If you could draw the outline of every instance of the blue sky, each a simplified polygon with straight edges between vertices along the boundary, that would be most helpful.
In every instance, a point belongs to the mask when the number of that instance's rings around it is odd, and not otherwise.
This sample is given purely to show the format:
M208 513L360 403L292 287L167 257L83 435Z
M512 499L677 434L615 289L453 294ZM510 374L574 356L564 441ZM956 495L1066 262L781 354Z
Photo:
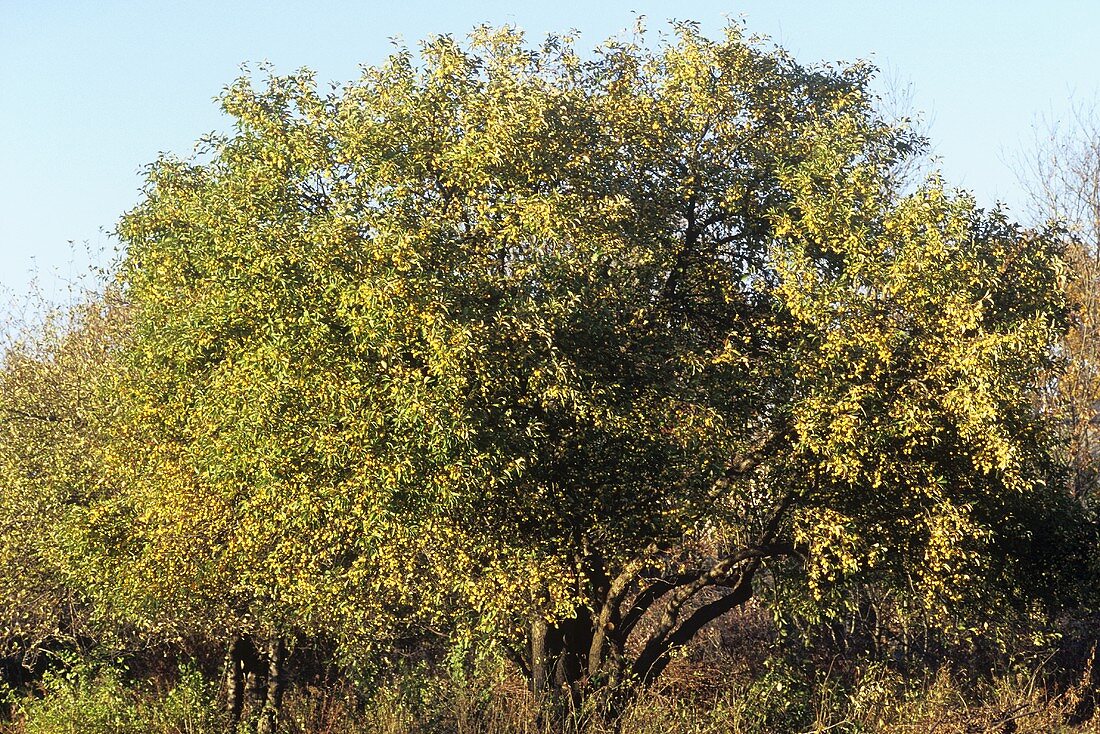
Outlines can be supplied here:
M730 1L561 0L524 6L507 2L428 3L417 0L344 2L124 1L0 0L0 301L28 293L35 278L47 299L66 300L70 284L92 263L105 263L115 246L108 233L119 216L139 200L140 168L164 151L187 155L200 134L226 127L213 99L246 62L270 61L278 72L313 67L321 81L345 82L357 76L359 64L377 64L390 50L393 36L412 44L433 33L463 34L480 22L517 24L535 38L551 31L580 30L582 46L590 46L633 25L636 12L655 30L671 18L696 20L713 33L730 17L743 17L750 32L768 35L804 63L871 58L894 87L912 85L912 107L923 114L943 171L950 183L971 189L985 205L1001 199L1023 218L1024 197L1015 180L1011 161L1033 143L1032 127L1038 119L1065 117L1071 102L1095 99L1100 58L1100 2L1002 2Z

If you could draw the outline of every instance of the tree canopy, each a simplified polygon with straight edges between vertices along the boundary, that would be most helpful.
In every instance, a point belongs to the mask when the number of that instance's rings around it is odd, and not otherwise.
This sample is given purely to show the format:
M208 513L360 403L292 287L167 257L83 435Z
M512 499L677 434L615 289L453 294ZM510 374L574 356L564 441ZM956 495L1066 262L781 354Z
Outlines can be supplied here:
M119 225L125 249L118 276L128 315L113 428L127 450L103 465L110 500L87 511L85 541L112 572L121 615L169 635L199 629L277 639L325 633L352 651L420 625L506 646L539 690L557 683L579 693L594 684L646 685L703 625L746 601L768 570L795 563L803 598L823 603L837 583L856 576L905 579L915 608L934 610L1034 596L1064 565L1050 539L1066 509L1039 404L1065 323L1061 243L1048 233L1025 231L934 177L908 189L898 173L924 141L877 112L869 65L805 67L731 26L716 40L683 23L665 40L614 40L583 57L564 36L532 48L514 29L478 29L465 46L444 35L426 43L418 60L404 48L345 88L322 94L308 72L233 83L221 97L234 131L209 138L191 161L166 157L150 167L143 200Z

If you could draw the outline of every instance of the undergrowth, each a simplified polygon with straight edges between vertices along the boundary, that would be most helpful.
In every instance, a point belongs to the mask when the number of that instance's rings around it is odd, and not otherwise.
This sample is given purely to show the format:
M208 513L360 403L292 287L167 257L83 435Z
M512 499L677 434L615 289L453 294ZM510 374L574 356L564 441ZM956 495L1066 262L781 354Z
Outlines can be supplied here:
M1084 671L1077 682L1059 689L1047 682L1042 669L1015 671L977 682L943 668L918 680L907 679L881 665L868 665L842 678L827 671L810 673L775 663L765 675L753 681L737 675L699 692L672 682L641 697L619 720L608 722L581 710L553 719L539 707L520 679L509 676L469 681L428 678L419 681L393 680L365 694L346 685L294 688L286 698L280 731L290 734L794 734L802 732L961 734L1004 732L1043 734L1100 732L1100 717L1091 718L1089 671ZM226 728L215 685L193 668L183 668L169 687L126 681L123 671L103 666L47 676L37 690L19 695L8 693L12 714L10 722L0 726L2 734L224 734ZM251 723L245 720L240 729L248 732Z

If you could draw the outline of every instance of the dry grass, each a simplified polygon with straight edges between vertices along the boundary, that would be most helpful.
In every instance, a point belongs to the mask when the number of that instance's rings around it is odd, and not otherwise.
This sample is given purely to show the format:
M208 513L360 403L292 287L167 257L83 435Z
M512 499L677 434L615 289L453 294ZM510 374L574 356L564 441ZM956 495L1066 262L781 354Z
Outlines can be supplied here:
M967 686L943 670L916 687L888 672L872 671L845 693L827 683L812 690L790 690L787 697L777 681L770 688L757 682L734 682L724 691L709 691L708 697L669 688L648 694L615 723L589 717L585 722L567 718L554 723L539 715L539 707L517 680L501 680L489 689L451 691L449 697L420 712L382 690L374 703L359 713L349 701L337 704L319 692L296 696L288 703L287 734L629 734L794 734L809 733L952 734L1077 734L1100 733L1100 717L1074 725L1066 724L1088 692L1083 682L1057 694L1044 687L1038 677L1021 674L978 686Z
M735 648L722 639L722 629L708 630L693 649L670 665L660 687L643 695L618 721L608 722L585 712L556 717L546 716L521 679L498 672L460 683L419 670L366 693L347 684L324 687L300 686L288 691L282 724L283 734L803 734L1100 734L1100 715L1093 716L1096 677L1088 667L1070 684L1058 684L1049 659L1017 671L975 681L945 668L914 680L885 665L837 661L821 666L767 655L771 640L752 637L753 619L745 618L734 632L752 644ZM15 720L0 726L1 734L225 734L219 718L216 685L193 672L170 685L125 686L111 675L64 683L14 701Z

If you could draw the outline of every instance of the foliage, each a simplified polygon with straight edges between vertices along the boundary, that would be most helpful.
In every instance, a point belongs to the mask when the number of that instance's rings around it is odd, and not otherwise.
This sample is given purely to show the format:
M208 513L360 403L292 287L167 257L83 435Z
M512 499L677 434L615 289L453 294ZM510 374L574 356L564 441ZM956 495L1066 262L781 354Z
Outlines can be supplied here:
M69 647L90 630L87 596L73 579L77 569L88 561L75 539L85 509L102 498L102 475L97 459L111 434L110 388L116 374L113 365L123 316L117 305L106 299L83 304L67 314L59 313L20 337L6 350L0 375L0 472L5 479L0 486L0 598L0 657L14 667L41 667L43 650Z
M459 682L440 678L420 683L436 691L430 700L410 700L405 683L383 684L367 702L356 707L349 692L336 687L302 692L287 700L287 730L295 734L356 734L379 731L394 734L605 734L616 731L626 734L772 734L776 732L834 732L900 734L919 728L948 734L987 731L1081 734L1098 731L1096 722L1073 722L1073 712L1088 684L1056 687L1041 666L1002 672L991 678L974 682L944 669L906 680L884 666L866 665L846 674L828 669L810 675L777 658L766 676L755 678L722 672L716 690L694 695L673 683L643 694L616 723L593 720L575 727L571 722L556 728L540 717L537 701L515 678L489 678ZM1 730L6 734L85 732L92 734L138 731L151 734L211 734L225 730L210 699L210 687L192 672L184 672L178 684L166 692L124 685L117 675L103 671L83 681L52 682L46 699L22 701L24 718Z
M144 729L129 694L117 677L109 673L87 678L78 672L68 677L49 677L45 684L50 694L40 701L28 701L22 713L27 734L67 734L78 731L99 734L141 734Z
M716 41L683 23L653 50L639 38L610 42L583 59L565 37L531 49L513 29L478 29L466 48L445 35L425 43L419 64L405 48L339 92L320 94L309 73L236 82L221 97L236 131L207 140L203 158L160 161L150 168L144 201L122 221L121 287L132 309L127 420L132 436L119 502L132 519L121 576L134 616L177 629L241 630L262 636L333 635L348 649L388 639L409 624L504 642L541 687L655 680L677 648L709 621L748 599L768 559L797 559L806 603L822 606L841 582L857 576L911 587L912 604L967 635L986 631L960 611L1045 593L1079 537L1057 531L1073 513L1056 492L1058 468L1036 405L1064 323L1060 243L1046 233L1027 232L933 178L908 196L898 191L898 172L922 141L876 114L868 65L808 68L730 28Z
M49 675L44 682L46 694L42 699L27 698L21 702L19 716L24 734L196 734L210 734L226 731L214 706L214 696L210 686L195 669L185 668L172 688L159 694L143 693L126 684L119 670L109 666L92 666L77 664L64 675Z
M1071 467L1070 488L1073 495L1087 504L1094 505L1100 457L1097 447L1096 427L1100 394L1100 355L1096 336L1100 315L1100 197L1096 183L1100 180L1100 129L1094 107L1078 106L1069 119L1037 128L1035 147L1018 161L1018 174L1029 199L1031 214L1037 221L1054 222L1064 228L1071 242L1067 258L1074 276L1067 287L1074 314L1064 342L1067 359L1066 369L1059 375L1049 401L1050 414L1059 423L1066 438L1064 449Z
M0 596L0 680L21 732L256 731L695 731L900 730L909 720L964 729L985 721L1051 730L1096 703L1085 685L1038 690L1039 670L1018 667L1058 639L1054 613L1091 596L1096 541L1091 504L1091 278L1070 277L1082 249L1057 228L1026 230L934 176L915 186L907 180L924 140L880 113L868 64L806 67L731 24L717 40L682 22L654 43L642 30L581 56L568 36L531 46L516 29L478 28L464 45L445 35L425 42L417 58L405 47L343 89L319 92L310 73L239 79L220 98L234 131L208 137L193 159L164 158L149 167L142 200L117 228L125 248L106 294L11 347L0 366ZM764 653L747 653L752 630L711 624L745 606L767 624ZM700 636L745 656L709 676ZM1067 291L1083 307L1067 320Z

